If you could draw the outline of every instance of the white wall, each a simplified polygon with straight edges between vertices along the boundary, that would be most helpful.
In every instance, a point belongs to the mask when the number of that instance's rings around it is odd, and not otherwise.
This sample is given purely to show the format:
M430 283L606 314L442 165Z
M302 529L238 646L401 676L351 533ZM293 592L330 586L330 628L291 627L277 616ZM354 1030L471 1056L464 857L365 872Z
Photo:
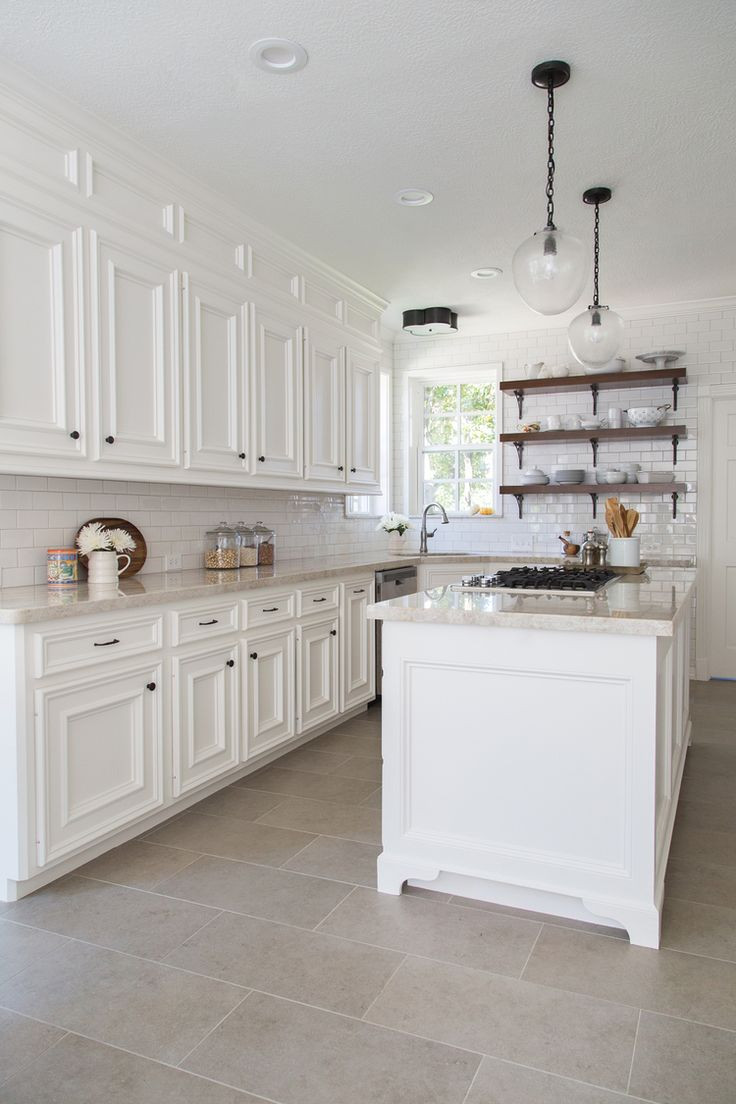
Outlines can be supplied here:
M678 502L678 517L672 520L670 496L631 498L641 514L640 530L643 552L695 556L696 547L697 395L699 382L718 383L736 379L736 300L629 313L622 354L629 358L657 349L674 348L687 351L678 363L687 367L689 383L680 390L678 411L667 420L688 426L688 440L681 441L675 479L688 483L688 493ZM394 397L395 470L393 508L405 511L407 384L409 371L502 362L504 379L523 377L523 364L542 360L549 365L571 362L564 327L480 336L454 336L434 339L402 338L394 345ZM518 520L516 502L511 496L503 500L503 517L455 519L438 529L431 550L515 551L539 554L558 554L561 546L556 536L567 528L578 536L593 524L590 498L556 495L525 498L523 520ZM634 460L653 470L672 470L670 442L656 441L600 445L599 466L614 466L616 460ZM569 461L573 466L584 466L593 480L591 447L569 447L563 442L526 448L523 466L538 466L549 472L552 464ZM551 413L591 413L592 407L589 394L527 396L524 408L524 422ZM673 401L670 387L600 393L599 414L610 405L649 405ZM504 445L504 483L518 483L518 461L513 445ZM516 431L519 420L514 395L504 399L504 430ZM604 530L602 493L596 525Z

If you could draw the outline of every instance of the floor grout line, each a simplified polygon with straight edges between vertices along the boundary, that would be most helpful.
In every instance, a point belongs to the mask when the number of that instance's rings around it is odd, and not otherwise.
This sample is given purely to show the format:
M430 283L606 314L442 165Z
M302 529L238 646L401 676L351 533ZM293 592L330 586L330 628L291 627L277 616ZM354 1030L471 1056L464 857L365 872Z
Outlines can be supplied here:
M169 956L173 954L187 944L193 938L198 935L212 923L224 914L224 910L215 910L214 915L210 917L198 928L192 932L179 944L175 947L170 949L162 958L155 960L163 964L169 965L166 961Z
M22 1076L26 1070L34 1064L37 1060L50 1052L70 1034L69 1030L62 1028L56 1028L63 1033L50 1044L41 1051L36 1053L20 1066L16 1069L7 1077L0 1076L0 1088L8 1084L17 1077ZM34 1023L41 1023L45 1026L55 1027L58 1025L47 1024L43 1021L36 1020L31 1017L24 1017L24 1018L33 1020ZM14 1014L21 1015L19 1012Z
M633 1072L637 1043L641 1021L642 1011L640 1008L639 1012L635 1033L631 1059L627 1081L626 1092L628 1094L630 1089Z
M544 929L544 924L542 923L533 942L532 946L527 956L518 978L521 981L535 949L538 943Z
M467 1104L470 1097L471 1092L482 1067L484 1058L482 1056L474 1073L467 1090L463 1098L462 1104Z
M334 934L320 931L321 925L325 923L353 894L358 889L362 887L355 885L345 897L332 908L311 930L319 934ZM377 949L392 949L390 948L380 948L379 945L366 944L361 945L373 946ZM347 937L340 936L343 938L347 938L349 941L358 943L362 941L355 940L351 940Z
M396 966L391 972L389 976L381 987L379 991L371 1001L361 1016L362 1021L372 1022L366 1019L376 1003L383 994L399 970L404 964L409 956L405 952Z
M202 1044L238 1009L243 1005L254 990L250 989L237 1004L224 1015L221 1018L211 1029L207 1031L204 1035L180 1060L176 1067L177 1069L181 1069L183 1064L193 1053Z

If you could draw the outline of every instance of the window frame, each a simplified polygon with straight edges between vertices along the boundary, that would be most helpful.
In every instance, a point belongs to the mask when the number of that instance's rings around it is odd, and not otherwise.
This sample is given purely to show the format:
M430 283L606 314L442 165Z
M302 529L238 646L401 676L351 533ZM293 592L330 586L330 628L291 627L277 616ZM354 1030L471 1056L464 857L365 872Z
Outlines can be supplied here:
M469 519L476 517L486 520L503 517L503 502L500 491L503 475L502 467L503 459L500 437L503 430L502 424L503 404L499 383L502 378L502 363L490 363L485 365L459 366L419 370L410 373L407 382L407 410L408 414L406 467L408 512L410 517L420 517L424 508L423 495L424 476L423 472L424 390L426 386L491 383L495 395L496 435L491 451L493 458L493 515L471 515L462 511L447 512L449 517ZM460 448L446 451L462 451Z

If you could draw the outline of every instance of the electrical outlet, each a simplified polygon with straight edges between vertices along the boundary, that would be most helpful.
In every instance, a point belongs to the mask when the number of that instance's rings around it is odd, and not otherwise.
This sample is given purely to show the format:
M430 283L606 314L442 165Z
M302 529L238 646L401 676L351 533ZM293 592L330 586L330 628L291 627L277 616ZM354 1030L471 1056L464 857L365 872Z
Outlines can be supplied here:
M182 571L182 558L181 554L170 554L165 557L165 569L167 572L174 571Z

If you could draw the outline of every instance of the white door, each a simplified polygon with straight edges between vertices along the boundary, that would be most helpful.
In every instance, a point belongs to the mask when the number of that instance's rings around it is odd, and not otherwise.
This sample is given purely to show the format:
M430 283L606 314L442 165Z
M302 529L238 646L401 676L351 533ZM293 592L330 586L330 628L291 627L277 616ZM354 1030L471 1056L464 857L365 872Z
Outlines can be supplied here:
M337 715L339 711L338 666L338 620L328 620L297 627L297 732L303 733Z
M92 318L94 335L93 348L96 364L99 447L100 457L106 461L165 466L178 465L180 451L178 417L179 367L179 279L177 270L101 238L92 232L93 295Z
M84 413L84 330L82 313L83 295L83 231L72 223L48 219L5 200L0 201L0 452L31 452L34 456L67 457L83 456L87 452Z
M305 449L305 479L346 482L345 443L345 373L344 350L337 341L310 329L305 344L305 395L304 399Z
M721 399L714 402L713 432L713 471L718 476L713 481L712 518L712 545L710 570L709 649L709 665L711 677L736 679L736 399Z
M375 645L374 622L366 617L366 607L374 601L374 582L372 578L349 584L343 584L343 620L341 636L341 713L361 703L372 700L375 695Z
M251 320L253 398L252 403L253 430L250 468L251 472L296 477L302 477L302 328L258 308L252 307Z
M193 789L235 767L239 763L237 734L239 694L238 690L237 645L213 649L173 660L173 793L177 796Z
M160 665L154 664L115 676L108 669L103 676L36 692L36 798L39 866L51 863L84 847L164 805L162 773L162 673Z
M347 373L347 446L348 482L354 484L380 486L380 361L348 348L346 353Z
M246 303L225 295L186 273L184 279L184 366L186 393L186 442L185 465L194 469L220 471L243 471L247 461L246 424Z
M275 634L249 637L242 647L245 735L242 755L244 760L249 760L261 753L290 740L295 734L295 633L293 628Z

